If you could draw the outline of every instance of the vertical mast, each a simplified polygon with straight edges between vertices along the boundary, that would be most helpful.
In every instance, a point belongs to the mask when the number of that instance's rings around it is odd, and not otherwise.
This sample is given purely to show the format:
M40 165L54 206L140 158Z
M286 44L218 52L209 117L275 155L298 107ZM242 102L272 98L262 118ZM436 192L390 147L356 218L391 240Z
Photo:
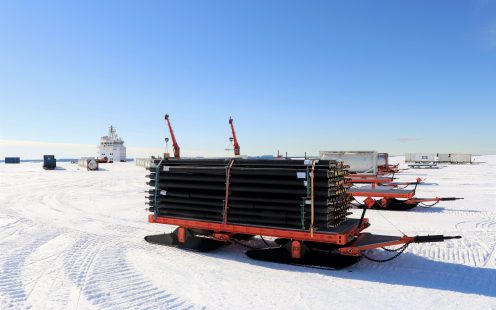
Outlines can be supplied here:
M233 123L233 121L232 117L230 117L229 122L230 126L231 126L233 142L234 150L234 155L239 156L240 154L240 146L237 140L237 139Z
M176 158L180 158L180 148L177 142L171 125L168 114L166 114L165 117L166 122L167 122L173 146L174 156Z

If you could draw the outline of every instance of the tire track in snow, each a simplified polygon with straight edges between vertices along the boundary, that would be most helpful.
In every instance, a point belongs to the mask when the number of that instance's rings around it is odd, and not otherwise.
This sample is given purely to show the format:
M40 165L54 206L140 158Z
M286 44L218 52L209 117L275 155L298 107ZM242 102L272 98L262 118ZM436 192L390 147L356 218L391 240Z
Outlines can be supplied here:
M458 250L464 252L464 259L461 261L466 264L468 259L466 258L471 258L471 263L477 266L488 267L494 267L496 260L496 218L492 217L482 218L475 220L467 220L456 223L455 228L466 236L469 235L471 239L475 239L476 241L469 242L468 240L462 242L465 244L466 242L472 243Z
M469 210L462 210L450 209L438 207L424 208L418 207L412 211L414 212L426 214L439 214L443 216L447 216L468 217L474 217L487 218L496 216L496 212L492 211Z
M496 218L492 217L484 217L486 218L481 218L477 220L468 220L459 222L454 226L457 230L465 232L469 231L486 232L496 232Z
M26 245L15 248L12 252L2 256L0 260L1 265L0 274L0 295L2 300L2 304L10 308L17 308L25 303L27 296L24 286L21 279L21 275L25 262L31 253L50 240L51 240L61 233L53 233L46 234L46 231L45 234L38 238L33 240L29 238L17 239L17 244L25 242ZM31 233L29 236L36 235Z
M25 308L32 307L36 309L75 309L75 302L73 296L77 297L78 290L71 282L65 273L64 266L64 256L67 255L67 251L73 244L76 239L69 233L65 233L55 238L44 244L30 255L24 266L22 274L22 279L26 295L26 304Z
M1 226L0 227L0 233L1 233L6 230L12 228L16 226L22 222L22 219L12 218L2 218L3 220L7 219L8 221L7 223Z
M26 229L25 228L26 225L33 226L33 224L26 220L22 219L16 219L0 227L0 245L6 242L5 240L11 238L14 233L18 232L22 229Z
M135 309L174 309L197 308L192 304L155 287L151 282L129 265L126 259L126 251L124 247L105 237L93 236L83 236L72 248L65 261L66 271L73 282L81 291L87 301L101 308L110 309L130 308Z
M496 219L486 219L488 220L483 220L476 223L475 228L485 231L496 231Z

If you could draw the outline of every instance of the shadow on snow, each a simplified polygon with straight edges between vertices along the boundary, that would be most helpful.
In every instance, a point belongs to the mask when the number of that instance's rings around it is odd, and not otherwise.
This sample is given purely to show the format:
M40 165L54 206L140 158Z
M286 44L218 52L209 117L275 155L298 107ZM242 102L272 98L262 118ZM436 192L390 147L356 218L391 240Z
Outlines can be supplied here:
M396 260L384 263L378 263L369 261L364 258L357 264L340 270L329 270L293 265L289 265L253 260L244 255L243 247L236 245L232 245L217 251L201 254L219 259L231 260L276 270L293 271L318 274L346 279L359 280L394 285L398 285L450 291L468 294L477 294L496 298L496 289L494 285L496 281L496 269L484 268L446 262L435 261L410 253L405 253ZM393 254L378 250L366 253L371 257L385 259ZM262 240L254 239L249 242L250 246L264 247Z

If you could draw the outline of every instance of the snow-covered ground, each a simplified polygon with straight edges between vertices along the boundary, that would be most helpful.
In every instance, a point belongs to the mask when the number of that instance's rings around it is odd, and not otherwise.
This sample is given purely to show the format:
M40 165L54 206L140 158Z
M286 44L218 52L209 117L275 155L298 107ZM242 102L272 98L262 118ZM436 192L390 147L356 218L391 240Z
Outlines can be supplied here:
M417 208L409 212L368 211L368 217L373 225L367 230L374 233L401 235L398 229L408 235L423 234L463 235L463 239L440 243L410 245L405 254L393 261L380 264L364 260L346 270L332 271L252 261L242 255L245 249L237 245L204 254L147 244L143 239L145 235L169 231L172 227L148 223L145 209L146 171L129 163L104 164L101 171L92 172L79 170L75 164L61 163L57 171L44 171L39 163L23 163L19 165L0 165L0 308L68 309L177 308L269 309L390 308L416 309L421 308L496 308L496 156L481 156L476 159L487 163L477 165L455 165L436 170L408 170L401 174L401 180L414 180L418 175L431 185L418 186L417 196L459 196L466 200L442 203L431 209ZM368 255L384 258L389 254L378 251Z

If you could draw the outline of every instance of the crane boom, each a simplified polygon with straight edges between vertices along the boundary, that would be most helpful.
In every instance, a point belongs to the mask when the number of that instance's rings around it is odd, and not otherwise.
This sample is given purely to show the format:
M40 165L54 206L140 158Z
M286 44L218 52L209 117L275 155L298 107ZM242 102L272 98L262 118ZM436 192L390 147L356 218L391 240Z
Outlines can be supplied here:
M177 142L169 119L169 115L167 113L165 116L166 123L167 122L170 133L173 146L174 157L176 158L180 158L180 148Z
M229 122L230 126L231 126L233 142L234 150L234 155L239 156L240 154L240 146L237 140L237 139L233 123L233 121L232 117L230 117Z

